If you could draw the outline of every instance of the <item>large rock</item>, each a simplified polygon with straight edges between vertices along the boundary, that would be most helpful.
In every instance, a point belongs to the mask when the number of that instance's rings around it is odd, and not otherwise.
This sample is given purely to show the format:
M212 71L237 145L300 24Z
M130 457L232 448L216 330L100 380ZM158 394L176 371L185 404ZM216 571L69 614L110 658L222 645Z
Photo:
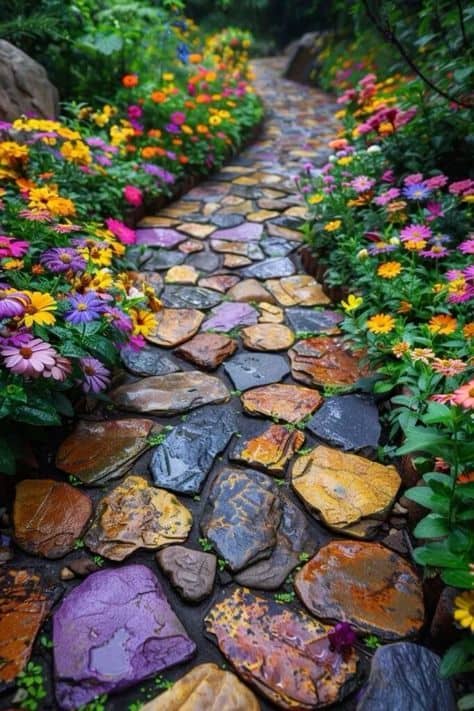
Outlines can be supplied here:
M92 513L92 501L87 495L66 483L49 480L26 480L20 482L17 486L13 513L14 535L17 544L29 553L50 558L61 558L74 548L75 541L80 537Z
M120 386L109 395L118 408L134 412L151 413L165 415L172 415L184 412L205 404L223 402L229 399L229 391L222 381L216 377L196 371L188 371L181 373L174 373L162 376L149 377L137 382Z
M151 420L138 418L93 422L81 421L71 435L64 440L60 446L56 458L56 466L69 474L76 476L85 483L99 485L111 479L119 478L129 470L136 459L150 447L147 439L152 431L159 432L162 427Z
M49 80L44 68L20 49L4 40L0 40L0 119L6 121L13 121L23 115L36 116L47 119L54 119L58 116L59 104L59 98L57 90Z
M322 34L318 32L305 33L298 41L292 43L287 65L284 71L283 76L287 79L302 83L310 83L312 73L315 69L317 65L317 52L322 49L320 46Z
M377 407L371 399L357 395L350 394L326 399L323 405L308 423L308 429L319 438L337 447L347 450L375 449L378 445L381 429Z
M438 656L425 647L407 642L401 642L384 646L377 649L372 659L369 679L362 692L357 707L357 711L388 711L392 710L429 711L454 711L458 708L450 681L439 677L440 660Z
M253 686L279 708L288 709L309 710L327 706L338 701L353 690L355 686L358 658L353 648L343 654L331 650L328 634L332 628L325 626L302 611L290 609L274 601L255 595L245 588L238 588L216 603L205 619L205 630L214 636L221 652L231 663L234 669L245 682Z
M264 415L291 423L297 423L315 411L322 404L322 398L318 392L312 389L290 384L276 384L255 388L243 394L241 399L244 410L250 414L259 414Z
M207 663L197 666L180 679L169 689L142 707L141 711L260 711L260 705L255 695L230 672L220 669L216 664Z
M193 363L199 367L208 370L215 370L224 360L232 355L238 347L236 341L223 334L211 333L202 333L195 336L189 341L178 348L175 352L176 355L184 359Z
M233 435L238 429L238 421L236 413L231 407L207 406L189 415L186 420L175 427L162 444L155 449L150 465L155 485L185 494L198 494L213 464L215 457L224 450Z
M157 549L167 545L185 542L192 526L192 516L189 510L184 506L169 492L150 486L143 477L130 476L106 495L98 504L94 520L84 539L87 546L94 552L111 560L120 561L140 548Z
M276 483L264 474L256 471L226 468L215 478L209 494L201 521L202 534L213 543L220 557L224 558L232 571L237 571L260 559L269 557L276 543L276 534L282 514L281 503Z
M315 616L322 619L348 622L362 632L375 635L387 640L395 640L416 635L422 627L424 620L423 596L421 583L414 571L404 559L380 544L355 541L333 541L322 548L296 575L295 588L302 601Z
M262 426L256 427L252 437L239 438L234 445L230 453L229 458L245 465L261 469L268 473L281 475L284 471L289 460L303 445L305 438L304 434L298 430L291 432L283 425L266 423Z
M157 324L153 331L146 337L148 341L160 346L171 348L181 344L189 339L196 334L204 318L204 314L200 311L193 308L179 309L164 308L157 315Z
M233 357L232 359L224 364L224 369L226 373L231 380L237 390L244 391L251 388L277 382L283 379L290 371L287 359L279 355L252 353L242 352Z
M325 524L336 531L359 537L371 535L376 527L384 520L393 504L400 485L400 476L393 466L380 464L352 454L346 454L338 450L323 446L318 446L294 462L291 472L291 482L294 489L311 511L318 515Z
M159 565L183 598L192 602L198 602L211 594L215 579L217 559L215 555L174 544L159 552L156 557Z
M299 341L289 353L292 367L292 374L294 379L309 385L320 386L353 387L359 379L369 374L368 367L360 365L360 356L352 352L347 344L337 337L320 336Z
M70 592L54 615L53 624L54 659L56 682L56 697L62 709L77 709L99 695L116 692L135 684L169 667L190 659L196 648L170 606L156 577L147 567L138 564L95 572Z
M250 350L261 351L274 351L285 350L291 347L294 342L294 334L287 326L277 323L261 323L247 327L242 330L242 338L244 346Z

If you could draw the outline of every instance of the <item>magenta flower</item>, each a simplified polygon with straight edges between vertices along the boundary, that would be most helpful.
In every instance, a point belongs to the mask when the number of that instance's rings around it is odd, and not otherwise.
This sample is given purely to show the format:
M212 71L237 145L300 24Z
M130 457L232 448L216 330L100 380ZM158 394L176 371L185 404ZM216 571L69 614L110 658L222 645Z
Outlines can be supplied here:
M109 306L105 308L104 313L110 320L115 327L119 330L125 332L131 332L133 325L130 317L119 308L117 307L109 307Z
M466 254L474 254L474 238L472 238L462 242L458 245L458 249L461 253Z
M449 186L449 192L452 194L459 195L464 193L468 191L474 187L474 180L469 179L465 179L465 180L454 182Z
M474 264L470 264L472 265L467 266L463 271L465 277L470 280L474 280Z
M429 213L427 217L426 216L427 221L432 221L437 218L444 216L444 212L440 203L430 202L426 204L426 209Z
M430 189L435 190L444 187L448 182L448 177L442 174L426 179L424 182L425 186Z
M180 126L185 123L186 117L184 113L179 111L175 111L177 112L172 113L170 117L171 122L175 125Z
M358 193L363 193L368 191L375 185L375 181L367 176L361 175L353 179L350 184L353 189Z
M387 170L382 174L381 179L384 182L390 183L394 181L395 178L394 171L390 169L391 170Z
M29 297L21 292L13 291L0 291L0 320L10 318L21 316L25 313L26 308L30 301Z
M103 391L107 387L110 382L110 372L98 359L91 357L79 359L79 364L83 374L82 390L87 393L89 392L96 393Z
M42 373L46 369L52 368L55 364L58 355L54 349L46 342L38 338L30 338L19 346L6 346L1 349L0 353L5 360L5 366L14 373L25 376L36 377Z
M80 324L84 324L97 319L101 316L104 308L101 300L98 296L96 292L90 291L86 293L73 296L69 298L67 312L65 316L66 320L76 325Z
M373 202L379 206L384 206L393 200L400 196L400 190L397 188L391 188L375 198Z
M124 244L134 244L136 241L136 232L128 227L122 222L113 218L108 218L106 221L106 225L109 230Z
M145 339L140 335L135 335L130 338L127 345L133 350L138 351L145 347Z
M341 622L336 624L332 631L328 633L328 637L331 649L337 652L342 653L351 649L357 640L356 634L349 623L345 622Z
M143 203L143 195L141 190L131 185L126 185L123 190L123 196L126 202L133 206L138 207Z
M6 236L7 235L0 235L0 257L9 257L18 258L23 256L27 252L29 247L29 243L25 241L19 240L15 240L15 238Z
M68 247L59 247L57 248L52 248L43 253L40 258L41 264L51 271L57 273L64 272L70 270L75 272L84 270L86 266L86 261L82 256L77 253L75 249Z
M416 174L411 174L405 177L404 181L403 181L405 186L408 186L421 183L423 180L423 175L420 173L414 173Z
M138 105L131 105L127 107L127 112L129 119L137 119L141 117L143 113L143 109Z
M428 240L432 235L432 231L428 226L420 224L414 223L402 229L400 233L400 237L402 241L423 240Z

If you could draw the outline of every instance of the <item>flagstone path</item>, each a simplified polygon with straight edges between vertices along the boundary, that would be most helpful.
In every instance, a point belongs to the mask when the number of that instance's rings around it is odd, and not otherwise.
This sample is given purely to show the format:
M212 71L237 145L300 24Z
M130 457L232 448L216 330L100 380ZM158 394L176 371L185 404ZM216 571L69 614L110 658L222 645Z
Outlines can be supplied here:
M355 631L390 641L416 636L424 621L422 586L410 563L392 550L366 538L384 539L401 480L395 468L370 461L381 433L375 403L358 392L331 396L328 387L341 384L354 391L363 372L337 336L340 317L317 282L303 272L299 256L304 208L293 178L306 160L321 166L327 158L327 141L336 132L331 101L323 93L280 79L281 60L257 61L257 88L267 105L267 120L261 138L217 174L139 226L139 242L146 247L139 269L151 280L165 307L144 351L123 353L123 368L110 395L115 405L86 417L58 447L55 475L20 483L13 512L14 566L0 574L0 683L7 688L26 661L40 629L33 656L47 671L48 702L42 708L76 709L98 694L109 694L107 709L125 710L134 702L153 699L169 680L182 680L146 709L176 710L187 700L189 710L312 709L335 702L338 709L356 709L355 694L369 665L360 647L350 648L351 630L332 627L336 622L349 621ZM61 587L63 595L44 624ZM410 645L395 645L402 658ZM64 472L78 488L64 483Z

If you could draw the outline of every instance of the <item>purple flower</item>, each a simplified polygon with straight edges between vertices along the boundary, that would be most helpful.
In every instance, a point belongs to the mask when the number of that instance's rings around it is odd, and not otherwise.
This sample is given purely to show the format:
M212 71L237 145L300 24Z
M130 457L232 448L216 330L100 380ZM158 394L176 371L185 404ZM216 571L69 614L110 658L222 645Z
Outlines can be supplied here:
M97 393L105 389L108 385L110 381L110 372L98 359L91 357L79 359L79 365L82 371L83 375L82 390L87 393L90 392Z
M68 310L65 317L68 321L74 324L84 324L99 318L104 309L103 303L95 292L90 291L86 293L73 296L68 300Z
M449 254L449 250L445 247L441 245L432 245L429 249L420 251L419 254L424 257L433 259L437 259L445 257Z
M383 206L400 196L400 190L397 188L390 188L389 190L376 197L373 202L379 206Z
M86 260L71 247L60 247L50 249L43 253L40 258L41 264L51 271L57 273L71 270L75 272L84 270L86 266Z
M465 277L469 280L474 280L474 264L471 264L463 270Z
M160 167L152 164L142 164L142 167L145 172L149 174L160 178L163 182L167 184L171 184L175 182L175 176L171 173Z
M0 291L0 320L24 315L27 306L30 302L29 297L21 292L11 291L8 293L4 291Z
M345 622L341 622L336 624L332 631L328 633L328 637L331 649L337 652L342 653L351 649L357 640L357 636L349 623Z
M15 374L32 377L36 377L41 374L46 369L51 369L55 364L57 353L48 343L38 338L32 338L30 335L30 339L17 346L6 346L1 349L0 353L4 360L5 366Z
M169 133L176 134L180 133L180 128L174 124L172 123L170 123L165 126L165 130Z
M109 317L113 325L119 330L125 332L129 332L132 330L133 326L131 319L127 314L117 307L106 307L104 311L105 315Z
M96 136L91 136L93 137L86 138L85 141L89 146L103 149L104 151L107 147L107 143L101 138Z
M466 254L474 254L474 238L471 238L460 243L458 247L458 249L461 253Z
M353 189L358 193L363 193L369 191L374 185L376 181L366 176L363 175L355 177L350 184Z
M424 185L424 183L415 183L408 185L402 190L403 194L407 199L420 201L428 198L431 194L431 190Z
M402 241L421 240L425 240L429 239L432 235L432 230L427 226L422 224L414 223L402 229L400 233L400 237Z
M95 160L97 163L103 166L108 167L112 165L112 160L106 156L100 155L96 155Z
M444 187L448 182L448 177L442 174L431 177L424 181L425 186L430 189L435 190L439 188Z
M376 242L369 246L367 250L370 255L374 255L388 253L396 250L398 246L390 244L386 242L380 241L381 242Z

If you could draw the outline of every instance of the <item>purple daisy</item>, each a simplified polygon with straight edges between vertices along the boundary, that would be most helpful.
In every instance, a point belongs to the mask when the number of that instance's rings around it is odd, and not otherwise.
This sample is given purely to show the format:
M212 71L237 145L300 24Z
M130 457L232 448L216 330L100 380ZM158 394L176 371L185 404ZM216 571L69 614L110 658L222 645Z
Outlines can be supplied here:
M105 315L109 317L113 325L119 330L125 332L131 332L133 325L130 317L120 309L117 307L106 307L105 312L104 310Z
M394 245L381 241L380 242L376 242L370 245L367 250L370 255L374 255L388 253L396 250L398 245Z
M91 392L96 393L103 391L108 385L110 381L110 372L98 359L91 357L79 359L79 364L83 374L82 390L87 393Z
M99 318L103 312L104 308L103 303L96 292L91 291L84 294L79 294L71 297L68 301L68 309L65 318L68 321L76 325L80 324L84 324Z
M25 313L26 308L30 301L29 297L25 294L21 292L7 290L10 292L0 291L0 320L10 318L21 316Z
M458 245L458 249L461 253L466 254L474 254L474 237L473 239L469 239L462 242Z
M29 337L30 339L17 346L7 346L2 348L0 353L5 360L5 366L14 373L20 375L33 377L37 377L46 369L52 368L55 364L57 353L49 344L41 339Z
M424 183L414 183L405 187L402 192L405 197L410 200L415 200L419 201L427 199L431 194L431 190L426 187Z
M413 223L401 230L400 237L402 241L427 240L432 236L432 232L430 228L426 225Z
M63 272L70 270L76 272L85 270L86 264L86 260L71 247L59 247L55 248L52 248L43 253L40 258L41 264L51 271L56 273Z
M419 254L424 257L434 259L439 259L444 257L448 255L450 251L445 247L440 244L432 244L429 249L420 251Z

